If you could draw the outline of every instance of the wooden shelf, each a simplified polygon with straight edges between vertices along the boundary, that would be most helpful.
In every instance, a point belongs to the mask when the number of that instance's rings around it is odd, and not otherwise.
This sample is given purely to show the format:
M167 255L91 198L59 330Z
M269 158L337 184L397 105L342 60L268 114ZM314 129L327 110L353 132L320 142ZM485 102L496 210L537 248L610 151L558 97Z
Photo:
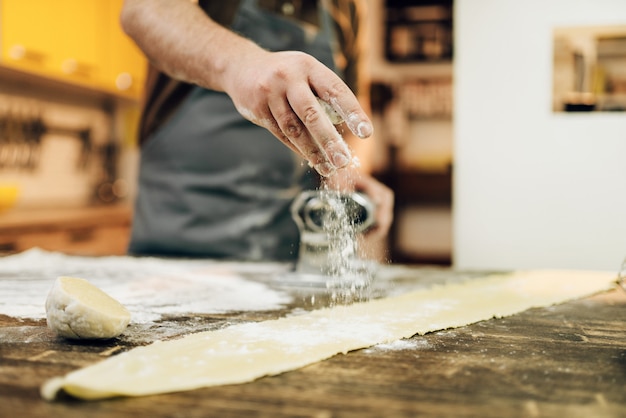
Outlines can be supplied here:
M99 103L108 106L112 103L117 102L130 103L135 104L139 103L137 98L119 91L99 89L87 84L81 84L74 82L70 82L24 71L0 64L0 85L4 94L13 94L40 95L44 92L57 101L65 102L72 99L82 101Z
M452 0L407 0L401 1L387 0L385 6L386 11L385 34L385 56L388 61L396 63L435 62L451 62L453 53L452 12Z
M71 254L96 256L103 255L124 255L126 251L130 229L132 210L128 205L112 205L98 207L19 210L15 209L0 215L0 254L8 254L20 252L36 247L51 251L58 251Z
M394 214L395 221L389 231L388 245L391 261L395 263L408 264L420 264L451 265L452 259L452 254L438 254L434 256L429 254L418 254L406 251L399 243L398 219L403 211L411 207L438 206L451 207L453 193L452 189L453 173L452 167L446 172L431 172L404 170L395 169L397 162L398 148L390 147L390 170L376 175L378 179L392 189L395 193Z
M452 171L441 172L399 171L393 172L379 173L376 177L394 191L396 195L396 205L404 206L409 205L452 205Z

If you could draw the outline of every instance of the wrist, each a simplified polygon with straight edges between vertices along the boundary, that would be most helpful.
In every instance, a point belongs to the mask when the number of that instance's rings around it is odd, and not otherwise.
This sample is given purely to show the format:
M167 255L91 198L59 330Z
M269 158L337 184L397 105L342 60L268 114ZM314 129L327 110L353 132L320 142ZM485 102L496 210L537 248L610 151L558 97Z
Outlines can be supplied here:
M266 52L254 42L224 28L220 28L211 40L211 51L204 55L207 61L205 68L211 68L211 71L205 71L202 73L210 77L205 81L205 86L214 90L226 92L228 94L234 91L241 83L242 72L246 70L253 69L258 61L260 56Z

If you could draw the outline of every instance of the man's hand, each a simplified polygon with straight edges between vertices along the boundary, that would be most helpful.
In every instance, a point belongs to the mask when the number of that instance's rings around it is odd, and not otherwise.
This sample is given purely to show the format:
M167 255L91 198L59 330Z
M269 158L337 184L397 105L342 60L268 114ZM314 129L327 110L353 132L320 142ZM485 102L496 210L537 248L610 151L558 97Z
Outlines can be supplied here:
M331 105L352 132L358 137L365 138L372 134L372 124L352 92L335 73L311 56L300 52L268 52L260 49L248 50L249 54L241 57L237 62L227 66L224 72L222 87L232 99L239 112L247 119L258 125L265 127L287 146L307 160L322 176L331 176L336 170L348 166L352 160L351 152L324 109L318 101L318 97Z
M199 7L188 0L125 0L121 16L122 27L134 40L154 65L174 78L228 94L241 114L249 120L268 129L285 144L306 159L323 176L330 176L339 168L346 167L351 161L350 151L318 102L317 97L329 103L339 114L353 133L360 138L369 137L373 132L372 124L352 92L335 73L311 56L300 52L269 52L210 19Z

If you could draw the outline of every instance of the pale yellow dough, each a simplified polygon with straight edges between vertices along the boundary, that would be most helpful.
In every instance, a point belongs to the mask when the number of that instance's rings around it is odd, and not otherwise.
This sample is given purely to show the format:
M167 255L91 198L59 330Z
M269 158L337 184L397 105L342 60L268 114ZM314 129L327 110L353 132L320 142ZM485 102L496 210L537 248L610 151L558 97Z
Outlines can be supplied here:
M48 327L62 337L73 339L107 339L119 336L129 324L130 318L130 313L124 306L103 291L84 279L71 277L59 277L55 282L46 300L46 314Z
M87 399L98 399L117 396L138 396L189 390L210 386L249 382L263 376L274 375L326 359L337 354L438 330L461 326L495 317L511 315L533 307L543 307L586 296L613 288L616 282L615 274L602 272L560 271L529 271L482 278L455 284L441 285L395 297L346 306L340 306L276 320L238 325L216 331L193 334L177 340L154 343L148 346L137 348L47 382L40 391L45 399L53 399L61 389L76 397Z

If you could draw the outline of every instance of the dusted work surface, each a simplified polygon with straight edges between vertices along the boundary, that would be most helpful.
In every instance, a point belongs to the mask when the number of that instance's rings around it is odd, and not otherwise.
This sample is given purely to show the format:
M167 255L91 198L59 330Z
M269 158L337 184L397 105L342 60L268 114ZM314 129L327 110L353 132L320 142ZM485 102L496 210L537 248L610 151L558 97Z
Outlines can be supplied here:
M448 416L618 416L626 413L626 297L620 289L549 308L534 309L503 319L494 319L455 329L437 332L349 353L294 371L242 385L223 386L175 394L97 402L64 401L48 403L40 399L39 387L46 379L66 373L150 340L217 328L244 321L271 319L302 308L310 309L313 300L300 294L274 301L254 310L235 312L224 306L223 312L208 312L191 316L165 314L142 324L131 325L123 338L103 343L70 343L55 338L46 328L43 320L0 317L0 412L0 416L123 416L133 414L152 416L389 416L426 414ZM393 281L396 290L416 284L455 280L460 273L435 269L397 269ZM240 280L238 287L246 294L248 284ZM272 294L256 289L259 296L269 298ZM191 278L186 276L187 287L191 287ZM21 312L31 316L37 316L36 312ZM33 280L30 287L39 285Z

